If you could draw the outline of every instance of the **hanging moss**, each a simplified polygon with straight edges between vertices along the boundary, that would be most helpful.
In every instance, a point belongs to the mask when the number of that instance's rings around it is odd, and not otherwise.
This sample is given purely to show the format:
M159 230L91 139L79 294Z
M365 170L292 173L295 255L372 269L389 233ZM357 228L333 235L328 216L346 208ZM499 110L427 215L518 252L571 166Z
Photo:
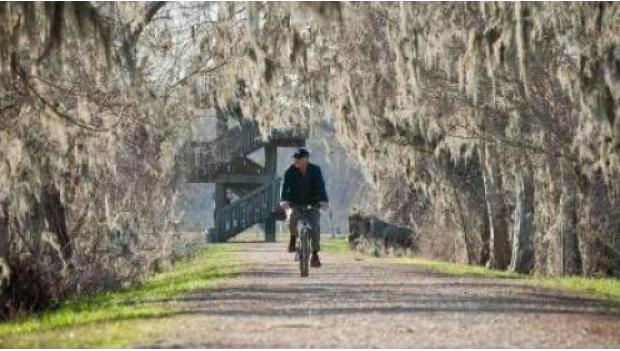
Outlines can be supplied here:
M502 177L500 193L508 209L514 206L515 197L510 169L521 161L538 168L552 156L566 160L572 165L565 176L575 180L598 168L609 186L617 190L620 165L617 147L620 137L618 124L618 59L620 6L615 4L547 3L490 3L472 4L450 3L347 3L340 6L338 19L312 7L271 4L265 7L249 7L249 18L262 18L261 22L254 21L252 33L239 32L240 46L258 48L263 56L275 60L267 80L260 72L264 69L241 59L220 74L242 75L253 82L253 99L244 105L244 112L266 122L267 128L299 121L301 117L319 120L328 114L335 122L341 140L373 175L385 172L432 194L451 171L442 160L445 156L457 162L476 162L476 151L489 147L493 154L489 161ZM535 192L540 209L557 205ZM282 86L269 84L280 79L274 77L299 77ZM548 184L547 175L535 176L536 187ZM280 21L291 17L290 26L282 27ZM547 231L546 224L539 223L536 231ZM290 57L307 56L307 63ZM477 175L461 173L466 179ZM383 178L373 176L380 184Z

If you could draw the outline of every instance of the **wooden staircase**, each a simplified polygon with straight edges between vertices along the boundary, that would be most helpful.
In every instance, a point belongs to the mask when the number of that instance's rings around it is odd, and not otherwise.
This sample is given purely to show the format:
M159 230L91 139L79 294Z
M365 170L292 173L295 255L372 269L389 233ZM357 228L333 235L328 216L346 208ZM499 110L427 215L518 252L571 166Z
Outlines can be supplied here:
M187 181L191 183L216 183L215 196L214 228L209 229L209 240L213 242L224 242L256 224L263 223L266 241L275 241L275 223L274 214L279 203L280 179L276 177L277 147L295 147L304 146L306 132L302 130L274 130L266 141L261 139L258 127L255 122L240 117L231 112L225 113L219 110L218 117L217 138L207 142L202 141L189 143L186 147L186 162L188 166ZM247 157L252 153L262 148L265 152L265 164L262 165ZM237 126L230 128L226 127L228 118L234 118L239 122Z
M273 215L279 204L279 200L280 178L275 178L272 182L261 185L255 189L227 205L221 207L216 209L214 214L215 224L215 228L209 232L209 241L216 242L222 242L227 240L255 224L263 222L268 227L268 221L273 220Z

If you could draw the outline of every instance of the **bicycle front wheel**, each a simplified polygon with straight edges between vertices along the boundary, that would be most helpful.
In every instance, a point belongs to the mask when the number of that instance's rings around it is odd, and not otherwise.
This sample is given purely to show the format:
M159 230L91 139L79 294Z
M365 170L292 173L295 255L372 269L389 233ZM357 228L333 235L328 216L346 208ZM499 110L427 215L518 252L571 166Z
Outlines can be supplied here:
M309 233L300 233L300 275L303 277L308 277L309 273L310 247Z

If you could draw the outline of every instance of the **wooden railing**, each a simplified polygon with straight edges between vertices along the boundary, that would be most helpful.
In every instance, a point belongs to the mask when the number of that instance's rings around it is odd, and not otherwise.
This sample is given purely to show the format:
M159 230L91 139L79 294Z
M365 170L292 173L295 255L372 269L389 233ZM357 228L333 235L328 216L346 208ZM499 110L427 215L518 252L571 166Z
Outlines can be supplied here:
M214 217L215 221L215 227L209 235L210 241L217 242L224 241L255 224L259 223L271 218L279 205L279 200L280 178L276 178L271 182L265 184L250 192L244 196L229 204L220 208L216 209Z
M235 159L231 161L221 161L201 162L192 167L192 171L190 178L196 181L207 182L212 182L222 178L242 175L247 176L259 176L263 175L263 167L259 164L247 158Z
M188 182L215 182L227 176L263 176L261 166L245 157L270 142L274 143L279 146L293 146L302 145L305 138L305 131L296 129L286 130L274 130L269 140L265 142L260 137L257 125L253 122L243 122L242 125L229 129L226 133L210 141L189 143L185 150L186 164L188 168Z
M223 134L212 140L200 142L191 142L190 145L197 162L207 160L216 160L227 161L237 157L243 157L255 151L263 146L257 127L254 123L248 122L240 126L234 127L228 130Z
M281 145L291 143L296 145L293 146L300 146L299 143L303 140L304 142L309 133L308 129L301 128L297 128L281 129L276 129L272 130L270 134L269 141Z

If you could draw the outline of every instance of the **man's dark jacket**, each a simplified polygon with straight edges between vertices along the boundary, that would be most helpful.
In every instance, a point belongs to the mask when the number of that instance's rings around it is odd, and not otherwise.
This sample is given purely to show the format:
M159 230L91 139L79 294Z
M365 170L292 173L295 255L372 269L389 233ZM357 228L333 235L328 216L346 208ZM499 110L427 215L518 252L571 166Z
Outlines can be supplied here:
M328 202L328 198L326 193L324 181L320 167L313 164L309 163L307 167L306 174L302 175L301 171L293 165L288 168L284 175L284 183L282 188L281 197L281 201L287 201L295 205L314 205L320 202Z

